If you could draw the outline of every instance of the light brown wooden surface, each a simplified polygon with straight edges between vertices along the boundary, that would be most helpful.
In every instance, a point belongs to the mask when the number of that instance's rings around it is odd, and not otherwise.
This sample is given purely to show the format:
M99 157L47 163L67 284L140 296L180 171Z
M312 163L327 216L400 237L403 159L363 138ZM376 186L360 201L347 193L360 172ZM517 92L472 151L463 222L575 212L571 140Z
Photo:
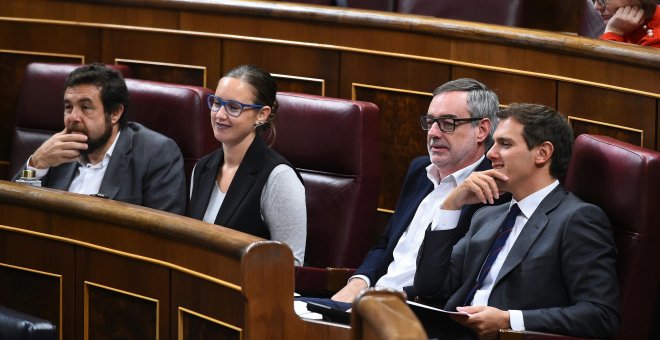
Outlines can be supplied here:
M422 325L412 311L407 305L403 296L398 292L371 288L360 293L353 304L352 313L352 339L357 340L414 340L428 339Z
M44 318L58 325L62 339L106 339L129 338L152 339L197 339L219 334L236 339L285 339L314 337L320 339L348 339L350 329L303 321L293 312L293 257L289 248L282 243L264 240L226 228L171 214L114 201L0 181L0 272L4 276L0 288L0 304Z

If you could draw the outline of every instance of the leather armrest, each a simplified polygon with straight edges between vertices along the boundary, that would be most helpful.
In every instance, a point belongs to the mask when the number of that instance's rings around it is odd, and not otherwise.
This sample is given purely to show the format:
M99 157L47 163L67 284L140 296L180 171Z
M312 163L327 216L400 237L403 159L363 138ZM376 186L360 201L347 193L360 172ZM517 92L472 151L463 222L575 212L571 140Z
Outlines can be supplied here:
M530 331L521 331L505 330L501 330L498 339L501 340L586 340L586 338L582 338L563 335Z
M345 286L347 281L354 273L356 269L342 268L337 268L295 267L295 291L306 296L330 296Z
M0 339L7 340L55 340L57 337L57 327L50 322L24 313L22 313L0 305Z

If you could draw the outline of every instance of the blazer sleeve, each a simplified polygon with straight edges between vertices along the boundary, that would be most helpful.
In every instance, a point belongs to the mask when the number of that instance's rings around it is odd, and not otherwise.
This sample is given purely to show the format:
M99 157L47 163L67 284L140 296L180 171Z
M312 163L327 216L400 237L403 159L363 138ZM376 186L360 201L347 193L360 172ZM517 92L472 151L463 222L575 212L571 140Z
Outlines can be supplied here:
M143 206L183 215L185 214L187 201L185 175L182 154L176 143L170 139L165 139L156 150L153 150L149 152L148 168L143 185Z
M458 228L446 230L431 231L429 227L426 231L424 240L419 251L417 261L417 268L414 279L413 290L418 297L428 304L444 306L446 302L449 298L460 285L460 273L462 273L462 267L465 247L469 239L469 235L464 235L464 231Z
M419 198L422 193L416 191L426 180L425 176L426 172L425 168L430 163L428 156L423 156L415 159L410 165L404 181L394 214L389 220L384 233L380 237L378 243L369 251L360 267L356 270L355 275L363 275L368 277L372 285L384 274L392 259L392 252L399 240L398 233L403 228L408 228L406 224L411 222L403 215L412 217L415 211L408 211L411 209L417 209L418 206L413 204L414 200ZM431 187L430 180L427 186Z
M561 271L565 287L568 291L573 304L568 306L527 310L522 311L526 330L558 333L582 337L607 338L615 336L620 323L619 306L619 291L616 270L616 253L611 226L603 211L596 206L585 204L572 212L563 222L561 240Z

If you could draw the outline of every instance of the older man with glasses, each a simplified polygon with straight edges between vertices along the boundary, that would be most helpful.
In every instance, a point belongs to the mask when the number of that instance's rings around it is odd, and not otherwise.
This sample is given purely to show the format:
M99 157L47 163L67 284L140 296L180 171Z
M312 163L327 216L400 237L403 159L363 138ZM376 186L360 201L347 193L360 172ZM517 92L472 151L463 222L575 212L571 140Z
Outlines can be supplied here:
M423 130L427 131L427 145L428 155L416 158L410 165L395 211L384 233L376 246L370 250L362 264L344 287L330 299L300 299L325 304L338 309L347 310L359 291L368 287L382 287L405 291L410 298L415 296L412 286L416 268L417 252L423 240L425 232L431 225L440 229L455 228L466 232L475 211L486 204L501 203L508 200L508 196L499 198L491 197L478 204L465 206L460 216L449 214L441 208L445 199L452 190L463 190L460 185L474 171L483 171L491 168L491 163L484 155L493 142L492 134L497 122L496 114L499 108L498 96L477 80L464 78L448 82L436 89L428 111L419 118Z

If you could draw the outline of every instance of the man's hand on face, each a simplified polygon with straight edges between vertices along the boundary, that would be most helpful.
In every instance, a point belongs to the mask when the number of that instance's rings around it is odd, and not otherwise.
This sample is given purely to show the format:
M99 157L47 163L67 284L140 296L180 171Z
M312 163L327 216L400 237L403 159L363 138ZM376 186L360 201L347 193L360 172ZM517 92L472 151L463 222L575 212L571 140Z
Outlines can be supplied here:
M443 204L442 209L449 210L456 210L461 209L465 205L481 203L485 204L488 203L493 204L494 200L499 198L499 191L497 181L507 181L508 177L496 170L491 169L480 172L474 172L458 186L449 193Z
M480 339L496 339L500 329L510 329L510 323L509 312L498 309L494 307L484 306L466 306L464 307L457 307L458 311L469 313L469 317L461 316L450 316L453 320L469 328L475 332Z
M88 149L87 140L88 136L81 134L69 134L65 128L62 132L57 133L47 140L35 151L30 159L30 166L40 169L44 169L57 166L64 163L72 162L78 159L81 151Z
M349 303L352 303L355 298L360 291L364 289L368 288L367 283L363 279L357 278L353 278L347 283L348 284L333 296L331 298L332 300Z
M611 32L622 36L635 30L643 24L644 18L644 10L636 6L627 6L618 8L614 15L609 20L606 27L605 32Z

